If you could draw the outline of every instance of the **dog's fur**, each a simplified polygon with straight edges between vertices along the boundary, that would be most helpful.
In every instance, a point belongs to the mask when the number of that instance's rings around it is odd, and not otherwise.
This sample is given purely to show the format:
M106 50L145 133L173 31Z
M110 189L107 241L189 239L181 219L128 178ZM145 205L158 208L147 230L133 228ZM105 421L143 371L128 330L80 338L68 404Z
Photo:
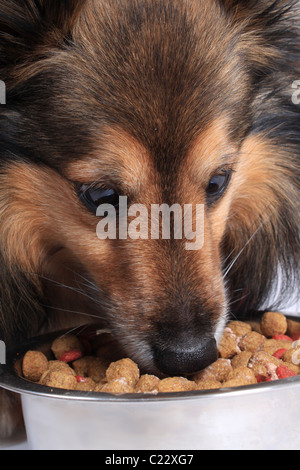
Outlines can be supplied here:
M194 331L219 337L229 312L241 316L262 308L271 292L280 267L283 293L290 295L299 281L300 147L300 107L292 102L292 83L300 78L299 2L290 0L57 0L0 0L0 77L7 85L7 105L0 108L0 337L9 344L50 328L86 321L85 313L98 317L110 327L126 352L149 371L155 369L151 346L155 342L167 348L170 341L180 342ZM95 236L97 220L79 201L74 182L86 183L103 182L118 188L130 201L144 204L161 203L200 204L206 201L205 190L211 176L224 166L235 170L230 184L222 199L205 209L205 245L201 251L187 252L180 241L99 241Z

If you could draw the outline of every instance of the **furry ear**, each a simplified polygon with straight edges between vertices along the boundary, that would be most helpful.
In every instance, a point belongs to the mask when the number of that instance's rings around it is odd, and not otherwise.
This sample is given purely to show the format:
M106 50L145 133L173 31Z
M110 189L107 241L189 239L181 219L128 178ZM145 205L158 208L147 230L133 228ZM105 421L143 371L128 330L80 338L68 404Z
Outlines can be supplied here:
M268 17L271 18L280 14L284 11L290 10L290 8L297 4L297 0L233 0L220 0L221 4L229 11L236 13L240 13L241 16L245 16L250 17L252 12L253 16L261 15L261 19Z
M268 40L273 39L282 39L283 33L287 33L287 28L295 29L295 19L299 14L299 7L298 0L220 0L221 4L230 15L234 22L239 23L243 23L246 32L255 31L259 38Z
M21 2L14 0L2 0L0 7L0 31L15 35L22 32L27 33L36 31L36 32L50 28L55 27L67 34L74 26L87 0L64 0L63 2L59 0L24 0Z
M233 23L241 32L241 45L246 53L248 60L248 65L253 72L256 80L271 70L282 68L284 62L294 64L299 61L299 31L295 19L299 17L299 0L219 0L221 5L225 10L230 19Z
M37 10L44 24L49 26L53 25L59 29L65 34L68 34L72 30L75 25L86 2L86 0L64 0L63 2L60 0L26 0L30 7L31 3L33 5L33 9Z
M23 58L27 57L39 46L43 44L57 44L66 36L70 35L84 7L86 0L64 0L63 2L59 0L24 0L21 2L17 0L1 0L0 7L0 66L5 67L11 63L15 65Z

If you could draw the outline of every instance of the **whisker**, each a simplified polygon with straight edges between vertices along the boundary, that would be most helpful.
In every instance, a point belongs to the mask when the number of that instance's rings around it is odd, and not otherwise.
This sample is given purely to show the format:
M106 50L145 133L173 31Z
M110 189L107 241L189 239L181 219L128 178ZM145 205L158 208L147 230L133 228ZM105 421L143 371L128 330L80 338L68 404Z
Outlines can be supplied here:
M252 235L241 250L240 251L231 262L224 273L223 272L224 279L226 278L228 274L231 270L237 261L258 233L266 222L267 221L263 221L257 229Z
M101 299L101 301L89 295L84 291L74 287L66 285L60 282L42 275L37 273L27 272L25 273L33 276L37 276L41 279L51 282L56 285L72 291L81 295L93 301L95 304L104 306L103 305L103 304L110 305L111 301L110 300L110 304L107 303L107 299Z
M76 311L53 306L41 304L43 307L51 309L58 310L62 312L70 313L78 315L87 316L92 318L96 318L99 320L101 320L101 317L97 315L92 314L84 312L80 312Z
M103 294L105 294L105 292L98 286L92 281L81 274L69 268L68 270L73 274L74 274L79 277L85 281L85 283L80 282L80 284L85 285L83 286L91 288L94 290Z

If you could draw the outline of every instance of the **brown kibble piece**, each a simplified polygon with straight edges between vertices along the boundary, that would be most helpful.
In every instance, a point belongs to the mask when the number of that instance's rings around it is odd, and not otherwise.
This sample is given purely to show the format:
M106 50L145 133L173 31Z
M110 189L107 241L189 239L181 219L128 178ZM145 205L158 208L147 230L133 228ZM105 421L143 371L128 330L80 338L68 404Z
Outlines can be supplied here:
M253 331L258 332L256 333L262 334L260 324L261 323L256 321L252 320L254 321L247 321L246 323L251 326L252 330Z
M248 324L244 322L238 321L233 321L229 323L228 326L236 336L240 337L244 336L252 331L252 327Z
M263 345L266 340L266 338L262 335L256 332L252 331L244 336L239 343L239 346L242 351L247 351L254 352L260 349Z
M131 359L127 358L113 363L109 366L106 372L106 378L108 382L121 378L125 378L129 386L135 387L139 379L140 375L138 367Z
M41 384L44 385L51 387L64 389L71 390L76 390L77 384L77 382L76 377L70 374L67 374L61 371L47 371L42 377L40 381Z
M219 353L222 359L230 359L240 352L240 350L237 344L237 339L234 334L229 332L230 331L225 331L225 332L220 341L218 348Z
M262 334L268 338L272 338L273 336L286 334L288 326L286 317L282 314L277 312L266 312L263 316L261 323L261 328Z
M243 367L241 367L234 370L229 374L228 379L223 385L223 387L235 387L249 385L256 384L257 382L254 372L251 369Z
M292 349L293 345L293 342L291 341L279 340L269 339L267 340L266 340L262 348L262 350L272 355L280 349L288 349L286 350Z
M251 357L252 357L252 352L250 351L242 351L241 353L237 355L232 359L231 364L234 370L235 369L241 367L247 367Z
M22 369L24 377L29 380L35 382L39 382L43 374L47 371L48 367L48 361L45 355L38 351L28 351L25 355L23 359Z
M94 391L94 390L96 386L97 385L95 381L94 381L90 378L86 378L86 381L82 382L77 382L76 389L78 391L85 391L89 392L90 391Z
M73 335L65 335L56 339L53 343L51 347L53 353L55 357L59 360L63 354L67 353L67 352L75 350L79 350L83 352L83 347L81 343L77 337Z
M182 377L176 377L172 378L168 378L161 380L158 386L158 392L161 393L179 392L190 391L195 390L196 385L195 382L189 381L189 380Z
M201 371L193 376L193 380L197 383L204 380L215 380L219 382L223 382L227 378L228 374L232 371L231 361L229 359L225 359L221 358L214 363L210 366L205 369L206 370Z
M224 383L222 387L225 388L231 388L244 386L248 385L252 385L257 383L257 381L255 378L255 382L252 382L250 383L242 377L239 377L235 379L232 379Z
M151 392L157 391L160 380L159 378L153 375L144 374L141 378L140 378L136 385L135 390L136 393L153 393Z
M51 371L60 371L74 376L76 375L74 370L67 364L61 361L57 361L49 361L48 366L48 370Z
M267 353L263 351L259 351L259 352L254 353L250 361L250 365L256 363L261 364L267 367L270 363L278 367L284 362Z
M101 386L100 384L93 390L96 392L109 393L118 395L132 393L134 392L134 388L130 385L128 383L124 377L120 377L122 378L113 379L108 383Z
M195 390L214 390L219 389L222 387L222 383L216 380L210 379L203 379L205 380L201 380L196 383L196 387Z
M300 360L300 346L299 346L295 348L292 348L285 353L282 358L284 362L287 362L292 364L299 365L298 363Z
M97 383L102 382L105 378L108 365L107 362L100 358L96 357L89 359L87 366L87 375L91 378Z
M254 373L252 370L246 367L239 367L235 369L229 374L227 381L233 380L236 379L243 379L246 384L252 384L257 383Z
M268 375L268 370L267 366L262 364L263 363L255 362L250 362L249 365L249 369L250 367L256 377L258 376L262 376L267 377Z
M299 336L300 338L300 323L294 320L288 319L287 320L287 326L288 324L287 332L286 334L292 338L298 337Z
M281 360L263 351L261 351L254 354L253 355L249 363L249 367L251 367L256 373L262 365L266 370L268 376L271 376L272 380L276 379L276 369L280 366L287 366L297 374L299 373L299 367L292 364L288 364ZM259 375L267 375L263 373Z
M77 375L84 377L87 377L88 375L88 369L89 365L94 359L94 357L90 356L86 356L77 360L72 363L72 366Z

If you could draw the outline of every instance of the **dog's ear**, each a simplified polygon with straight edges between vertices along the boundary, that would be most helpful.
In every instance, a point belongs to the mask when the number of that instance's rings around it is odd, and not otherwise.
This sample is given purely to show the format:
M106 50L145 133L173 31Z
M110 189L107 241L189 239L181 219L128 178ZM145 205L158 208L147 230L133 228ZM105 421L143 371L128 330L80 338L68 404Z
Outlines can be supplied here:
M295 19L299 17L299 4L298 0L219 0L220 4L225 10L230 20L240 33L241 37L240 44L246 54L247 59L250 69L254 70L256 77L258 77L262 74L279 68L279 62L284 62L289 58L291 63L294 61L299 61L299 54L298 47L299 41L298 32Z
M254 27L260 28L274 25L289 17L289 12L295 7L297 7L298 0L220 0L221 5L231 14L234 20L239 21L247 20L248 24Z
M66 34L73 28L87 0L23 0L22 2L15 0L2 0L0 7L0 33L6 33L14 35L20 35L23 33L30 34L28 33L37 34L42 31L48 30L54 27L59 29Z
M26 0L29 5L33 5L33 10L36 10L38 12L38 16L42 19L44 25L49 26L53 25L66 34L70 33L75 25L85 4L87 0L63 0L65 1L57 0Z
M11 64L16 64L21 60L27 58L39 45L54 45L58 43L66 36L70 35L84 7L86 0L24 0L21 2L18 0L1 0L0 7L0 66L5 67Z
M219 0L228 10L233 9L243 10L243 9L248 11L248 13L251 11L267 11L271 12L275 9L279 9L290 6L294 3L294 4L298 1L296 0L255 0Z

